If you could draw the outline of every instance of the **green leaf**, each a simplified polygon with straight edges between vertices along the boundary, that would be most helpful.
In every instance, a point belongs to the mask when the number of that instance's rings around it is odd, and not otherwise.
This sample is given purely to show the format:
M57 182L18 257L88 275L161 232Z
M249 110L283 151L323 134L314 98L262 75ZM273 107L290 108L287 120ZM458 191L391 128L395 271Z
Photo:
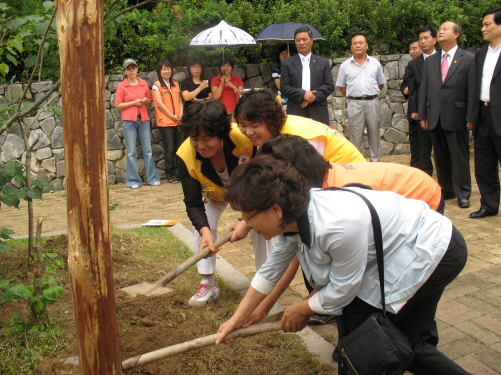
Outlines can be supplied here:
M65 264L64 260L59 258L60 259L56 259L55 264L62 268L66 267L65 266Z
M4 293L1 298L1 301L6 302L10 301L16 298L17 298L12 292L8 291Z
M22 184L25 184L26 182L26 180L24 176L22 175L15 175L14 178L15 182Z
M26 68L30 68L34 66L36 62L36 55L30 55L29 57L25 59L24 63Z
M43 296L49 300L54 301L57 299L57 295L55 291L54 291L53 288L45 290L44 289Z
M24 51L23 46L23 44L21 38L17 37L12 38L10 41L17 50L21 53Z
M54 267L56 266L52 264L48 266L47 266L45 270L46 273L56 273L57 271L56 267Z
M18 297L23 298L32 296L32 292L30 288L27 287L23 284L17 284L8 289L10 290L9 291Z
M7 287L10 283L10 281L8 280L0 280L0 288L3 288Z
M9 252L10 248L11 248L10 245L6 242L0 240L0 253L5 253Z
M9 103L0 103L0 113L3 113L8 110L12 108L12 105ZM6 64L0 64L0 69L1 71L1 66ZM7 73L8 71L8 66L7 68Z
M0 201L4 203L6 205L12 207L18 208L20 201L17 197L0 197Z
M0 66L0 74L3 74L1 75L6 76L8 74L9 70L9 68L7 64L3 63L1 63Z
M44 1L43 4L42 4L46 12L47 12L54 8L54 2L50 1Z
M34 310L37 315L42 315L45 307L46 306L43 302L39 301L38 301L33 304L33 306Z
M50 111L54 111L52 112L57 116L61 117L63 113L62 111L62 107L56 106L49 106L46 108Z
M42 199L42 189L41 189L37 186L35 186L31 188L33 189L27 191L27 196L32 199Z
M56 253L47 252L45 255L49 258L56 258L60 255Z
M9 229L4 228L0 228L0 238L6 239L10 239L10 235L15 233L15 232Z

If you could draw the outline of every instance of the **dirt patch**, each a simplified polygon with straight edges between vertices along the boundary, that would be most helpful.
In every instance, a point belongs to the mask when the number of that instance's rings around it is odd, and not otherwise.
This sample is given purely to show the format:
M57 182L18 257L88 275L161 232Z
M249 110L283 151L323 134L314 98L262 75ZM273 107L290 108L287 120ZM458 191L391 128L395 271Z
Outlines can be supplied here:
M131 297L118 288L144 281L139 275L142 269L150 283L155 280L161 269L175 266L163 264L154 258L149 263L137 258L138 240L134 235L122 234L113 236L113 258L117 290L116 301L121 356L122 360L144 353L215 333L219 325L232 315L241 298L239 294L220 283L222 299L201 309L188 308L186 302L193 292L197 278L194 270L188 271L170 284L174 292L166 295L150 297ZM176 374L309 374L333 374L331 366L318 366L301 344L297 336L275 332L237 340L234 344L214 346L176 356L129 371L129 374L171 375ZM73 314L73 306L69 278L61 278L64 285L63 298L50 308L50 312L56 321L57 327L64 332L65 348L58 353L61 359L78 355L77 342ZM23 263L23 255L14 252L0 259L0 273L11 279L26 280L28 275L18 265ZM67 365L56 359L50 359L40 362L33 374L39 375L61 375L80 374L77 366ZM60 236L44 242L44 249L54 249L66 259L67 236ZM19 303L0 303L0 320L5 321L14 312L19 313L26 304ZM7 373L3 367L0 363L0 374Z

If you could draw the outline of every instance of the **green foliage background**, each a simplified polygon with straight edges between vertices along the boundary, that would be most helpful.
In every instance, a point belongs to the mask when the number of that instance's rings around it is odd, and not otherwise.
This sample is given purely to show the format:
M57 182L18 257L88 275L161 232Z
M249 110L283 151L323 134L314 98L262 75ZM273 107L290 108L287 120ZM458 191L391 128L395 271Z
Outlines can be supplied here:
M315 42L314 53L331 58L349 55L348 38L354 31L362 31L368 34L372 54L383 54L406 53L408 42L420 27L428 24L436 26L447 20L457 21L463 28L462 47L478 48L484 44L480 30L483 11L500 5L494 0L304 0L299 1L283 0L237 0L230 2L222 0L202 0L202 9L192 0L180 0L175 6L181 6L184 11L181 17L176 17L172 12L172 4L159 4L127 13L110 23L105 29L105 65L107 73L122 72L121 65L125 58L130 57L137 59L141 71L153 71L158 60L167 58L176 66L185 66L189 59L195 57L201 58L207 66L215 66L222 55L222 48L209 48L189 47L190 40L200 32L215 25L223 19L231 25L245 30L255 37L266 25L285 22L304 22L312 25L324 36L325 40ZM11 22L15 17L26 16L26 4L37 3L32 0L26 0L20 6L11 8L9 25L13 34L23 36L23 52L14 56L19 62L6 77L0 77L0 81L9 81L13 74L17 74L16 80L21 80L33 57L41 30L35 30L29 35L28 30L38 28L47 20L47 15L40 6L33 6L31 11L39 17L19 25ZM276 60L278 45L268 45L261 48L251 47L227 47L224 51L225 55L232 56L237 64L254 63ZM47 45L44 75L45 79L57 79L57 62L49 60L57 57L55 33L51 33Z

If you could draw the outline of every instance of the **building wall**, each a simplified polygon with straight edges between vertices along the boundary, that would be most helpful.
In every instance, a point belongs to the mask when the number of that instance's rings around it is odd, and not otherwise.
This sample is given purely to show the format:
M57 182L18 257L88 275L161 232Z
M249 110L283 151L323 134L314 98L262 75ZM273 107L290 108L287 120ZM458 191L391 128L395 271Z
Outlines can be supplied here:
M409 55L391 55L387 56L376 56L382 64L387 83L379 96L382 114L381 134L382 154L386 155L410 153L408 137L407 104L399 89L405 67L410 59ZM29 143L34 144L32 161L30 169L33 178L51 183L58 189L64 189L65 181L64 148L64 120L49 111L22 120L23 126L29 127ZM124 183L125 179L126 160L120 111L114 107L115 94L118 83L124 79L123 75L105 76L106 125L109 184ZM16 122L5 132L0 135L0 164L10 160L25 161L26 154L20 125ZM233 72L244 80L246 89L265 87L276 88L272 79L272 69L276 64L262 63L235 67ZM330 126L349 137L349 124L346 113L347 100L337 90L329 99L329 108ZM153 156L161 178L165 178L162 140L155 122L154 104L149 108L152 119L152 140ZM0 103L17 103L22 96L25 85L19 84L7 85L0 85ZM35 101L52 87L52 82L32 83L26 94L27 101ZM346 58L332 60L332 72L335 83L338 74L339 66ZM141 176L145 176L144 163L140 146L138 142L138 163ZM157 80L156 72L138 74L150 84ZM218 73L218 68L206 68L204 74L209 80ZM174 79L180 81L185 78L185 70L180 68L175 70ZM369 156L367 139L365 157ZM61 105L60 97L57 104Z

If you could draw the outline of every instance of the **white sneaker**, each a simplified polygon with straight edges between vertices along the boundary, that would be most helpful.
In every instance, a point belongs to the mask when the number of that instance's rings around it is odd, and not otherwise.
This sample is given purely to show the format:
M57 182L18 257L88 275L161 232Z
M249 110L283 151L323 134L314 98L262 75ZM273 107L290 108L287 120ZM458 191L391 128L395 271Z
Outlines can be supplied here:
M197 287L197 291L195 295L194 295L189 299L188 304L191 307L202 307L206 305L212 297L214 301L220 299L220 292L219 288L216 284L212 285L205 283L200 283Z
M160 182L155 182L151 185L154 186L159 186L160 184Z
M135 184L129 187L133 189L138 189L139 187L139 185Z

